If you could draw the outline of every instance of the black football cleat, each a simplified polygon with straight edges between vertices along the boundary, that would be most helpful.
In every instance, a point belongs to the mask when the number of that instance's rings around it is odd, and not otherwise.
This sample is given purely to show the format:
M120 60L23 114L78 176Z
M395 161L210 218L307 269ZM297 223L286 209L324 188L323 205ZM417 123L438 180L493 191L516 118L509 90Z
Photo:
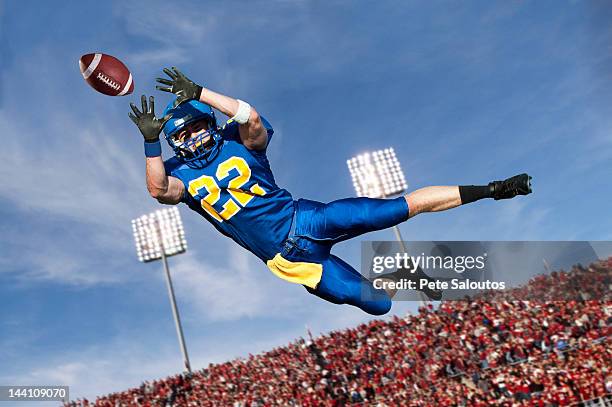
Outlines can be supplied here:
M525 173L514 176L503 181L494 181L488 184L491 192L491 196L496 200L513 198L518 195L527 195L532 192L531 185L531 181L532 177Z

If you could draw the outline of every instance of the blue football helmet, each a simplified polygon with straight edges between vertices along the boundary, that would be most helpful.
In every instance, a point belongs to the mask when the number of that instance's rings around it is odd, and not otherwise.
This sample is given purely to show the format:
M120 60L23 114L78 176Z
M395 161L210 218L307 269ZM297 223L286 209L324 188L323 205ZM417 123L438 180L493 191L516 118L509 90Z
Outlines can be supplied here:
M190 166L201 167L207 165L217 154L221 143L221 139L214 112L211 107L196 100L188 100L174 108L174 101L170 102L164 111L163 116L171 114L171 118L166 123L163 128L167 142L173 150L177 158ZM203 132L196 137L187 140L183 142L176 140L175 137L186 125L203 119L206 120L209 126L208 130ZM203 141L209 135L212 137L204 145Z

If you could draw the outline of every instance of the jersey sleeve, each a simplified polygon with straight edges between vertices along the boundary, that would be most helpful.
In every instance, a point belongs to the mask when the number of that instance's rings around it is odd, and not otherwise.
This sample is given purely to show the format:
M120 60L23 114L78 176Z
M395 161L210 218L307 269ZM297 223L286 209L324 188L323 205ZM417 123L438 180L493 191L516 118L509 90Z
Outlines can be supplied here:
M274 133L274 131L270 123L262 116L260 116L260 120L261 119L263 124L266 129L268 137L267 144L268 146L270 142Z
M239 133L239 124L230 118L222 127L221 130L222 139L230 141L235 141L242 144ZM267 143L269 144L274 133L274 131L270 123L262 116L260 116L262 123L266 129L268 137Z
M241 140L239 136L239 132L238 128L239 124L231 119L230 118L221 128L221 135L224 140L235 141L241 143Z
M192 202L193 200L188 191L188 185L186 185L185 181L181 175L179 169L183 163L174 156L166 161L164 161L164 165L166 173L166 175L171 176L180 180L183 184L185 188L184 195L180 201L185 203L190 204L190 198Z
M179 166L180 168L181 163L174 155L173 157L169 159L164 161L164 164L166 175L173 176L179 178L174 173L178 168Z

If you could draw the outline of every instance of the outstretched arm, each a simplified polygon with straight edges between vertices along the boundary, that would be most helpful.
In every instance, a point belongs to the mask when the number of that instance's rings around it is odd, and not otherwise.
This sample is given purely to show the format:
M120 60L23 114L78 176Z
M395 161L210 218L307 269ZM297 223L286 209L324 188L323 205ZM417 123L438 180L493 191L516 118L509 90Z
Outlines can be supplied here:
M131 120L136 124L144 138L145 144L146 166L146 180L147 188L151 196L157 199L160 203L169 204L176 204L180 202L184 193L184 185L178 178L167 176L161 154L161 146L159 140L159 136L165 122L170 119L170 116L166 116L160 119L155 117L154 108L154 99L152 95L149 99L149 105L147 106L146 95L141 95L142 112L131 102L130 106L133 111L128 114Z
M175 66L171 70L165 67L164 71L171 79L157 78L157 82L166 86L157 86L156 88L163 91L173 93L177 95L177 105L187 100L196 99L218 110L239 123L239 133L244 146L252 150L262 150L266 148L268 139L267 132L258 113L253 107L242 101L218 93L196 84L179 71Z
M248 122L239 124L239 132L241 140L246 147L252 150L262 150L266 148L268 139L267 132L257 111L251 106L248 115ZM235 117L239 108L239 102L235 99L215 92L203 87L199 100L207 104L220 111L229 117Z

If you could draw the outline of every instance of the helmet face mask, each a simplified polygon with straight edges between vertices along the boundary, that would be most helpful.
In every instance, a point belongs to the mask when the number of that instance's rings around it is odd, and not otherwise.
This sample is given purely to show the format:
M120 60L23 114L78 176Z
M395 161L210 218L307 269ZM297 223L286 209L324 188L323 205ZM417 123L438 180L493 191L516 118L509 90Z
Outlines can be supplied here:
M211 132L209 129L210 125L207 120L201 120L186 124L181 130L172 134L172 140L175 147L181 151L181 156L187 159L199 156L200 154L204 154L206 150L200 151L201 148L205 149L212 146L214 142Z
M208 164L216 155L221 143L221 137L218 130L214 113L210 107L196 100L190 100L174 107L172 101L164 111L164 115L171 114L171 119L163 126L166 139L178 159L192 167L201 168Z
M204 119L192 122L187 124L179 131L174 132L172 136L175 143L179 146L189 140L195 132L194 138L200 136L203 131L206 135L210 135L209 128L211 127L209 121Z

